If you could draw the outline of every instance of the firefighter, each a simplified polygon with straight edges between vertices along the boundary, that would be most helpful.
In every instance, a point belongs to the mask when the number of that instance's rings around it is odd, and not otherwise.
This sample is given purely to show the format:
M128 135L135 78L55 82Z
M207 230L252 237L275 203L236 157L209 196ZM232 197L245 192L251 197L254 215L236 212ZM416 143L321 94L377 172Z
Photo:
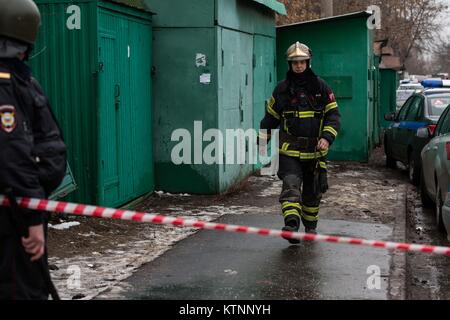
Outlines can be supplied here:
M48 266L46 248L46 237L47 217L46 213L18 208L15 197L47 198L61 182L66 172L66 148L60 131L49 105L48 100L38 83L32 76L30 68L25 64L36 40L40 24L40 13L35 3L30 0L0 0L0 194L6 195L11 202L11 207L0 207L0 300L47 300L50 293L55 300L58 296L51 281Z
M271 137L271 130L279 128L279 167L278 176L283 183L280 199L285 225L283 231L298 232L302 221L306 233L316 234L319 217L319 208L322 195L328 190L327 175L327 165L326 158L329 148L335 140L340 129L340 115L334 93L328 85L314 73L311 67L312 51L304 44L297 42L288 48L286 55L289 66L286 79L278 84L267 104L265 116L261 122L259 140L267 143ZM291 243L295 244L300 242L294 239L287 239Z

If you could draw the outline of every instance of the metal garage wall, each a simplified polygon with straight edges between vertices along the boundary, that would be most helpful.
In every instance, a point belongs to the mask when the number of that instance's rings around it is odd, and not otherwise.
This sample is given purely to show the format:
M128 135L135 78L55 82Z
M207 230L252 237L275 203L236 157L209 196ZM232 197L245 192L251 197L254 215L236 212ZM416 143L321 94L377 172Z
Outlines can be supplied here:
M31 62L37 77L48 94L63 131L69 151L69 161L79 189L70 196L70 200L105 205L118 206L146 192L152 191L154 186L151 146L151 56L151 14L125 6L103 1L86 0L82 1L72 1L38 0L37 3L42 13L42 27L35 51L36 55ZM80 15L80 26L72 26L70 17L75 14ZM139 143L146 140L150 142L141 146ZM105 192L110 187L112 192Z

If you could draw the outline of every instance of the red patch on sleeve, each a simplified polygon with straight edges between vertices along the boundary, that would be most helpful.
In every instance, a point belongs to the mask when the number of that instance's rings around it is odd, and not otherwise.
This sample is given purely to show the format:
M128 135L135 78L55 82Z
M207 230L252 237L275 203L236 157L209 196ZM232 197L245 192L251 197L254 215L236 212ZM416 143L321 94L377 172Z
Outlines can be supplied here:
M335 102L336 100L335 96L333 92L329 93L329 101L331 102Z

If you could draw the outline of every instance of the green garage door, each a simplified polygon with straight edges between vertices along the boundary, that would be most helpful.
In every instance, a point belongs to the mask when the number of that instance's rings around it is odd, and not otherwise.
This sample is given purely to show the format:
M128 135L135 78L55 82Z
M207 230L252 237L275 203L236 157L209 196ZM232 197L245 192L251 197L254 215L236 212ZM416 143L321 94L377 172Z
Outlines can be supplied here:
M275 54L275 45L276 47L275 39L270 37L259 35L254 35L254 84L253 101L254 105L253 110L253 125L255 129L260 129L260 122L265 115L266 103L270 97L276 85ZM270 158L268 157L259 160L261 161L255 167L255 169L259 169L263 165L270 163Z
M151 112L151 26L129 18L117 15L103 8L100 15L99 57L100 69L99 75L100 97L100 119L99 135L100 139L99 188L99 203L113 206L122 204L143 194L153 187L152 172L152 149L147 146L152 145L151 126L152 121Z
M239 164L237 156L239 147L242 153L248 159L249 152L251 147L248 141L243 145L238 145L238 138L234 139L234 142L226 139L226 130L236 130L241 129L245 131L249 129L253 128L253 58L251 54L244 54L249 52L253 52L253 36L245 33L221 28L221 34L222 66L220 69L222 82L221 83L223 89L219 98L220 99L219 124L225 137L225 148L224 153L225 157L231 154L231 148L234 143L234 159L229 158L226 165L223 165L220 171L221 179L220 178L221 190L226 190L226 187L232 185L240 180L251 172L254 167L245 161L246 164Z

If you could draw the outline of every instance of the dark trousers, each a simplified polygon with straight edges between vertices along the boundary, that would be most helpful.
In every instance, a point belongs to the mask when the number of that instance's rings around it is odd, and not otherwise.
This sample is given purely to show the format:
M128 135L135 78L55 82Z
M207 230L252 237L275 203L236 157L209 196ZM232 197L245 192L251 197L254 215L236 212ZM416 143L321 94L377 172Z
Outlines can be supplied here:
M43 258L44 262L40 261L34 262L30 262L31 256L25 250L21 243L21 237L11 223L9 215L9 208L0 208L0 224L2 224L2 228L0 228L0 300L48 300L49 293L43 276L41 263L44 263L44 267L48 270L47 255Z
M316 228L319 218L319 208L322 195L319 190L318 183L318 176L315 174L316 170L317 161L313 160L309 161L301 161L297 158L280 155L278 176L283 182L283 186L280 198L280 202L282 206L282 210L286 225L292 224L300 220L307 229Z

